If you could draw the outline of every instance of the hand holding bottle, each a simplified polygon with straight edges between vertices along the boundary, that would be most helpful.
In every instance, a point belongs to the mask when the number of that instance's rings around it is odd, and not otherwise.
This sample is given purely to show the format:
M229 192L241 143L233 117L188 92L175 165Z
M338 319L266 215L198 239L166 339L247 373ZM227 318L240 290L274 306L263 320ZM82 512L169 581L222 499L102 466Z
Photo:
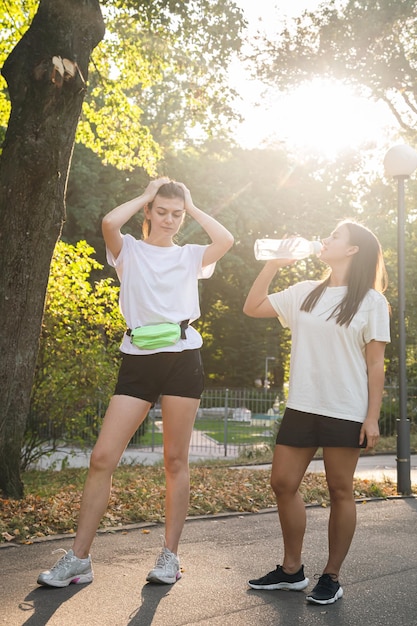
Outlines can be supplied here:
M320 255L322 244L318 241L310 241L301 237L294 237L286 239L259 239L255 241L254 251L256 260L262 260L283 259L300 260L312 255Z

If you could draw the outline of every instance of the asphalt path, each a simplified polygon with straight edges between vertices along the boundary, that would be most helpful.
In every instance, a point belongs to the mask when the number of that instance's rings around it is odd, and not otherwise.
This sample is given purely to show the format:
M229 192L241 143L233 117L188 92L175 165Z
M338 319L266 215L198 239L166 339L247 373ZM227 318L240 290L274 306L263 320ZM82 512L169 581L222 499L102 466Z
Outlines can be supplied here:
M248 626L415 626L417 622L417 500L412 498L357 502L358 520L357 530L341 575L344 596L333 605L319 606L306 604L305 596L315 583L314 576L321 572L326 556L328 508L307 506L308 521L303 556L306 575L311 579L306 591L255 591L248 587L247 580L264 574L282 560L282 542L276 511L186 520L180 550L183 577L173 586L155 585L144 582L160 548L162 525L151 525L98 534L93 545L94 582L87 585L74 585L61 589L39 587L36 583L38 573L52 564L59 555L51 555L53 549L70 547L68 539L56 539L28 545L9 546L1 549L0 622L11 626Z

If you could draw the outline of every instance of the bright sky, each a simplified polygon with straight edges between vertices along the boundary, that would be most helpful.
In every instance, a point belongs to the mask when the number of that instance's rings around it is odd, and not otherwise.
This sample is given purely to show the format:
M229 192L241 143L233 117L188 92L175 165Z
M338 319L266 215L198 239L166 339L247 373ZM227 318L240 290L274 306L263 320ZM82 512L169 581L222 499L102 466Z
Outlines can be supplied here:
M311 84L301 86L288 95L270 90L267 98L261 97L264 87L257 81L250 80L237 62L231 69L231 82L243 100L237 107L246 120L236 131L236 137L239 143L248 149L268 145L284 144L290 149L298 152L319 153L330 158L346 148L358 148L362 145L371 143L376 147L386 140L387 127L396 126L388 109L383 103L377 104L369 100L356 97L350 89L344 85L326 80L315 80ZM286 17L295 17L307 9L314 10L323 0L282 0L278 3L273 0L234 0L244 9L246 18L250 23L250 31L265 30L269 35L278 32L280 27L280 21Z

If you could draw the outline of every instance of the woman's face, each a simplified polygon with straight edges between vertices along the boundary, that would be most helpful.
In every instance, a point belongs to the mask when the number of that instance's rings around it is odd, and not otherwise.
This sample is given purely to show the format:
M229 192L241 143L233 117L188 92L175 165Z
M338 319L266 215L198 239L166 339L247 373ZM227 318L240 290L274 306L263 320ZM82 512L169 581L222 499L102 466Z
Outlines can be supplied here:
M162 196L156 195L152 205L152 210L145 206L145 215L151 222L151 233L152 237L161 236L174 237L178 231L183 221L185 213L184 200L180 198L166 198Z
M333 231L330 236L322 240L323 247L320 256L321 260L331 265L333 262L341 262L350 259L352 255L358 250L357 246L353 246L349 241L350 235L348 227L342 224Z

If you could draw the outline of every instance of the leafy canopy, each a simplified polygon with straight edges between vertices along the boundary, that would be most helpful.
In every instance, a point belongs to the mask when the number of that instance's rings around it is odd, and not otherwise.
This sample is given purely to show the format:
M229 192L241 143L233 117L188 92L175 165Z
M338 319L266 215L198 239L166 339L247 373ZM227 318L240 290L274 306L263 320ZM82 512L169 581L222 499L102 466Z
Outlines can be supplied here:
M232 0L144 0L103 0L101 4L106 26L105 38L92 54L88 80L88 90L77 132L77 139L98 154L105 163L114 165L122 169L144 168L149 174L154 175L159 161L168 147L186 144L194 138L206 138L222 131L235 116L229 104L231 92L227 84L227 67L232 55L240 49L244 23L241 11ZM40 2L34 0L0 1L1 65L29 26ZM5 80L0 77L0 126L6 126L10 108Z

